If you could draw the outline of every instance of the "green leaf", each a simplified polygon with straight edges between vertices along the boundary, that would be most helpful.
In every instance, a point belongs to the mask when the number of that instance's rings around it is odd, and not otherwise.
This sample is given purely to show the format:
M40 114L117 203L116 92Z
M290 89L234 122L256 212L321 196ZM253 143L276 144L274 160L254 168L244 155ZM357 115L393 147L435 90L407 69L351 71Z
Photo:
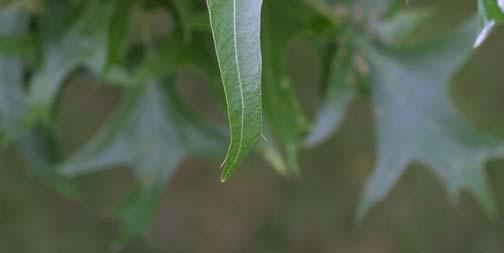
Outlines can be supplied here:
M60 169L66 176L74 176L120 165L132 167L136 174L141 180L140 184L128 200L122 204L118 210L123 226L123 230L119 242L123 243L143 232L152 222L163 189L168 179L182 159L191 154L213 157L217 156L224 150L222 135L214 129L208 126L193 115L180 100L174 83L170 81L164 84L153 83L131 89L121 105L120 110L81 150L61 165Z
M73 71L82 66L90 70L95 74L100 75L107 61L108 37L108 29L110 26L110 19L114 5L109 1L86 1L82 11L78 12L77 17L68 27L61 25L55 25L55 23L61 22L71 9L60 7L65 5L60 3L56 0L54 0L53 9L49 9L45 17L41 19L41 24L42 54L43 60L39 69L37 69L32 78L29 93L30 115L29 122L35 122L41 120L47 123L50 119L51 108L56 96L64 81ZM62 14L58 15L57 8L63 8Z
M115 7L111 15L110 20L108 31L107 46L107 60L106 67L107 69L112 67L115 65L121 65L124 60L128 45L128 37L131 12L137 0L114 0L114 5Z
M30 62L33 62L35 58L35 47L34 43L33 38L27 35L6 36L2 35L0 38L0 54L12 56L19 56L24 59Z
M207 0L207 2L214 41L226 98L231 140L226 157L222 165L223 169L221 180L226 181L231 175L244 157L250 152L261 135L262 131L261 77L262 64L261 59L260 36L260 21L262 0Z
M501 0L481 0L483 3L484 9L481 10L485 12L484 16L485 15L488 19L490 19L501 22L504 21L504 2Z
M502 142L473 128L461 114L457 112L450 100L449 85L452 77L466 61L471 52L473 39L477 31L477 22L471 22L442 39L417 48L405 50L388 48L377 45L365 45L370 63L374 110L377 123L378 164L364 191L364 198L358 210L358 218L362 219L369 208L384 198L411 162L416 161L431 167L435 174L443 180L452 199L455 199L463 188L476 196L488 214L493 215L495 210L483 167L489 158L502 157Z

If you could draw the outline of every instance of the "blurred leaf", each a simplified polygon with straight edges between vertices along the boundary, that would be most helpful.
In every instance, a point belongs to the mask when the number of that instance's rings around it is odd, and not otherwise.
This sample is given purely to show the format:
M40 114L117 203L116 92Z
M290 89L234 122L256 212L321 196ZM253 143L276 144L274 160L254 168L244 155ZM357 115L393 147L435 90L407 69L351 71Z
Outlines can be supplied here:
M48 132L48 130L40 127L28 128L24 121L27 111L26 97L23 91L23 64L20 57L16 57L11 55L5 55L0 53L0 132L6 135L7 142L12 143L21 156L28 164L31 169L32 175L37 177L50 186L55 188L68 197L72 197L75 193L71 186L70 182L57 175L54 171L51 171L52 165L56 162L57 156L52 139ZM15 12L0 12L0 36L25 36L28 26L28 16Z
M415 31L418 27L428 19L432 17L432 11L425 9L416 9L414 10L405 10L399 11L384 20L380 21L375 21L370 24L372 30L382 42L388 45L393 46L398 46L404 43Z
M33 62L35 58L35 47L34 43L33 38L27 35L6 36L2 35L0 38L0 54L10 56L18 56L30 62Z
M348 29L338 37L336 52L322 52L328 59L325 63L324 68L328 70L327 77L323 78L323 87L328 87L323 90L325 98L315 124L305 142L306 146L312 146L320 144L328 139L340 126L347 108L351 102L356 97L360 82L368 74L369 70L360 54L357 46L353 45L355 38L355 31ZM423 21L430 16L430 12L426 10L409 10L407 11L398 11L389 17L376 19L370 23L372 35L376 37L381 44L397 47L403 45L405 40L416 30Z
M128 36L130 21L130 16L136 0L114 0L114 9L111 15L108 31L107 48L107 63L106 68L109 68L115 65L120 65L123 63L127 48L128 44Z
M113 2L107 1L91 0L93 1L87 1L81 12L78 13L76 19L67 27L63 25L58 26L53 24L61 21L67 13L65 11L70 12L70 6L61 10L57 10L49 9L41 20L43 60L40 67L33 76L31 81L29 97L30 109L30 122L35 122L39 120L46 122L50 121L50 111L55 98L64 81L68 76L72 72L78 67L83 66L87 68L97 75L101 74L107 60L108 38L108 30L110 26L111 15L114 8ZM54 3L54 8L62 8L58 3ZM63 12L64 14L57 15L59 12Z
M227 155L222 165L223 169L221 180L225 181L229 178L241 161L253 148L261 134L262 130L261 78L261 74L260 21L262 0L208 0L207 2L214 41L226 97L231 139Z
M178 68L193 67L207 76L210 82L220 82L219 77L217 62L215 58L214 48L212 46L212 41L211 36L206 36L206 34L194 33L191 35L192 39L188 41L184 40L183 34L176 31L158 42L153 52L149 54L145 57L144 61L135 71L133 80L138 83L152 82L158 78L173 74Z
M353 13L352 15L363 15L365 14L371 16L379 16L385 13L396 0L339 0L320 0L329 4L340 5L345 4ZM401 0L399 1L405 1Z
M131 198L120 206L119 215L124 228L119 241L123 243L143 232L152 223L156 209L159 203L159 197L169 177L182 159L191 154L213 157L218 155L224 150L221 134L192 115L181 102L174 83L170 81L165 84L153 83L131 89L128 96L124 100L118 113L77 153L61 165L60 169L65 175L73 176L122 165L132 167L142 183L134 192Z
M269 140L261 144L259 148L259 151L264 159L272 166L275 171L286 178L292 176L293 172L298 173L297 168L290 165L286 164L286 160L279 147L277 143L273 140ZM265 137L269 139L269 136ZM297 176L297 174L294 175Z
M194 2L185 0L170 0L169 3L172 10L173 16L177 25L178 29L183 33L184 40L191 40L191 32L193 28L193 24L192 19L195 13L195 9ZM208 18L206 15L206 20L208 23Z
M23 109L24 105L24 95L22 91L23 79L22 81L23 67L21 59L19 57L0 52L0 124L1 128L9 138L14 138L23 130L22 126L25 110ZM27 16L14 13L0 13L0 36L21 36L26 33L27 21Z
M298 0L294 0L289 3L289 8L285 9L284 2L272 1L265 2L263 9L262 22L263 70L263 96L264 112L274 137L278 143L278 148L273 148L273 143L265 143L272 145L267 150L275 150L279 153L278 157L285 159L287 174L299 174L298 156L298 152L302 136L306 132L308 124L295 95L290 79L287 72L286 61L286 51L291 40L305 32L310 28L311 21L318 17L317 13L302 1ZM266 152L266 156L271 156ZM274 165L279 163L275 161ZM280 171L285 170L283 167Z
M398 50L375 45L366 45L368 56L371 65L371 74L374 109L377 122L378 149L378 164L364 191L364 198L358 211L358 216L361 220L369 208L384 198L411 162L418 161L430 166L446 185L452 199L456 198L460 190L465 189L476 196L488 214L495 215L495 210L483 167L488 160L495 157L502 157L502 142L475 129L457 112L449 98L449 84L452 77L464 63L471 52L472 41L477 31L477 22L471 22L444 38L411 50Z
M353 68L354 51L350 45L342 40L339 44L339 49L335 52L329 52L329 61L327 61L328 76L326 79L327 84L323 84L326 88L324 94L324 98L320 112L316 121L305 141L306 146L312 146L320 144L328 139L338 128L342 121L348 106L357 94L356 86L357 78Z

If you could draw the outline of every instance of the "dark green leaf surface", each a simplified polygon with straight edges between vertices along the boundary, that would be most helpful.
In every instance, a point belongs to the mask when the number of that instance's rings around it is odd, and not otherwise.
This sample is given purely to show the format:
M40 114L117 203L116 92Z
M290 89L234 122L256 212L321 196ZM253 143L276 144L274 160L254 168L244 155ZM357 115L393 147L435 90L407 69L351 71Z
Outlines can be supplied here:
M211 37L207 34L195 33L191 35L192 40L185 41L183 33L176 32L161 40L154 51L146 57L144 61L139 68L135 70L134 76L133 80L138 83L142 83L151 82L160 77L173 74L179 68L193 68L205 75L212 84L220 81L218 66L215 55Z
M229 148L223 165L222 181L226 181L231 175L244 157L251 151L262 133L261 73L262 66L260 40L260 24L262 0L207 0L211 26L218 60L225 92L231 137Z
M159 201L159 197L169 177L182 159L191 154L214 157L220 154L224 149L221 135L201 121L194 117L182 104L176 91L174 83L170 82L164 84L153 83L130 90L130 95L124 100L120 110L96 135L91 141L61 166L61 170L65 175L73 176L122 165L132 167L141 181L140 185L125 203L119 209L119 216L122 220L124 227L123 234L119 241L124 242L144 231L152 221Z
M2 35L0 38L0 54L7 56L19 56L23 59L31 62L34 61L35 56L34 49L35 48L33 38L27 35L22 35L8 36Z
M475 129L457 112L450 100L449 87L450 80L470 55L474 36L477 32L477 22L471 22L443 39L412 50L396 50L373 45L367 47L368 57L371 63L374 110L377 122L378 152L378 164L364 191L364 197L358 212L358 217L362 218L369 208L384 198L398 180L411 162L418 161L432 168L436 175L443 180L452 199L456 198L461 189L465 189L475 195L489 214L495 212L484 169L485 164L489 159L502 156L502 142Z
M130 21L130 16L134 6L137 0L114 0L114 9L110 19L108 31L107 46L107 62L106 69L113 67L113 66L122 64L124 60L128 44L128 36Z
M491 19L499 22L504 21L504 2L501 0L483 0L484 6L484 10L486 14L485 14L488 19Z
M193 28L194 23L192 21L193 15L194 17L195 9L194 2L183 0L172 0L168 2L178 29L183 35L184 40L186 41L191 39L191 32ZM208 18L206 15L205 20L208 24Z

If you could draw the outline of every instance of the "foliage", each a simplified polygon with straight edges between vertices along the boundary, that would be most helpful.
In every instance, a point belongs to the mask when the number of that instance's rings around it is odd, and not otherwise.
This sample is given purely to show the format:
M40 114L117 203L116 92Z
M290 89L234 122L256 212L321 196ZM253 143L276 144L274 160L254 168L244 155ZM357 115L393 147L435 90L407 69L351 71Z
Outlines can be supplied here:
M228 180L244 158L255 149L283 176L298 176L300 169L297 161L299 151L324 142L337 130L351 101L358 96L369 97L376 120L378 164L365 189L357 216L361 219L372 206L384 198L410 163L416 161L426 164L443 180L453 200L463 188L474 194L490 216L496 214L483 166L490 159L503 156L502 141L477 130L456 110L450 99L448 90L451 79L470 56L474 46L481 45L496 25L504 21L504 2L500 0L477 0L479 13L448 33L427 41L410 41L410 35L430 17L430 11L404 8L404 1L384 0L337 1L333 0L210 0L206 2L182 0L44 0L0 2L0 127L6 143L11 145L30 163L34 175L69 196L74 195L70 177L122 165L132 167L140 180L129 196L117 206L117 216L125 228L119 242L123 243L145 231L153 219L163 188L179 162L187 156L221 157L225 150L225 135L220 126L214 126L192 112L181 97L176 75L180 69L191 67L205 74L211 85L222 81L229 124L229 147L222 166L222 181ZM86 71L105 84L120 86L125 95L117 111L82 149L70 157L61 157L52 130L58 99L67 80L75 71ZM321 108L318 116L306 116L296 96L286 65L286 50L295 38L304 38L320 49L323 70ZM156 35L142 15L160 8L170 13L174 27L168 34ZM132 36L132 23L142 26L140 36Z

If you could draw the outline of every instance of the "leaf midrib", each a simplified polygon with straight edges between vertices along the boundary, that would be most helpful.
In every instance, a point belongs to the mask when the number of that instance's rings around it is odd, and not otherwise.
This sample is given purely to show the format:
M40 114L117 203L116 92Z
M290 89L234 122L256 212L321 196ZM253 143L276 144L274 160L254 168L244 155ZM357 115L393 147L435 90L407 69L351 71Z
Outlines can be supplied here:
M228 165L228 156L230 153L231 147L233 144L233 128L231 127L230 141L231 143L227 154L222 166L226 168L221 177L221 181L224 182L229 176L232 170L229 168L233 168L237 161L242 151L244 132L244 124L245 106L243 90L243 83L242 83L240 67L238 53L237 34L236 9L236 0L232 0L233 6L233 40L235 57L236 69L237 67L238 82L240 91L241 109L241 119L240 136L240 140L238 144L238 150L235 156L233 161ZM228 117L231 118L229 107L229 102L227 88L224 84L224 90L226 103L228 107ZM215 34L212 19L212 12L210 18L210 24L213 36L215 42ZM220 57L217 57L219 67L222 71L222 67ZM221 79L225 81L225 79L221 70ZM216 53L218 51L217 44L215 46ZM211 13L213 8L210 8Z
M243 91L243 85L241 77L241 73L240 68L238 52L237 33L236 9L236 0L232 0L233 2L233 25L234 29L233 33L234 47L235 55L235 59L237 70L238 78L238 82L240 90L241 108L241 118L240 139L237 153L236 155L233 162L231 163L230 168L233 168L237 161L240 154L242 150L242 146L244 133L244 121L245 107ZM227 177L227 172L225 176L224 179Z

